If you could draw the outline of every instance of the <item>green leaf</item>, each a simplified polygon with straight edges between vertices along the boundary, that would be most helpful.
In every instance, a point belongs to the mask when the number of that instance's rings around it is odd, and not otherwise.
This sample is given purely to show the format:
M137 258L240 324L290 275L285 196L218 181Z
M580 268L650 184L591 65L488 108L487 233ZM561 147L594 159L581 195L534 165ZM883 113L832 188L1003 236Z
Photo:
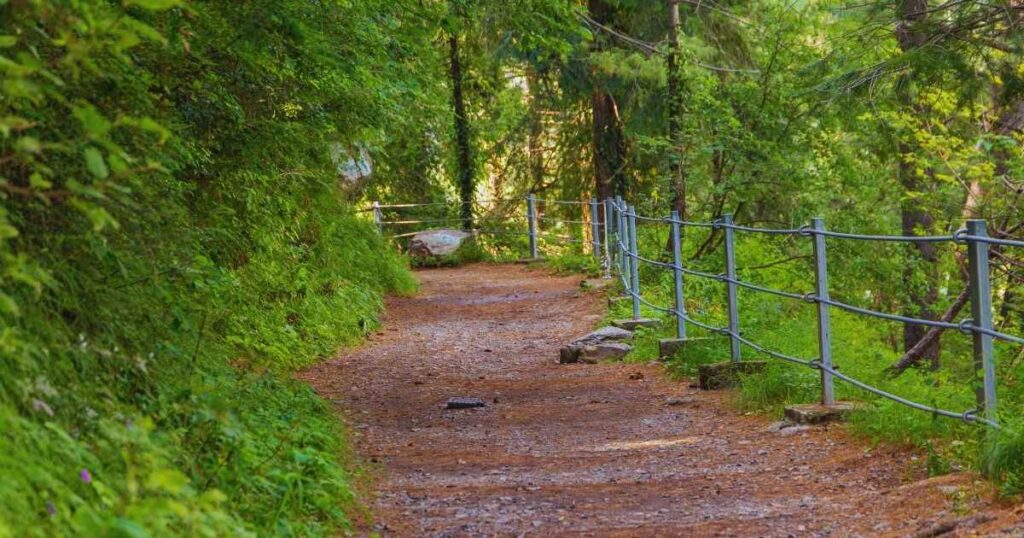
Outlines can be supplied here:
M188 486L189 482L188 477L178 470L172 469L156 469L149 477L147 481L147 486L151 489L162 491L172 494L179 494Z
M85 104L73 107L72 113L78 119L82 126L88 134L94 137L100 137L105 135L110 129L110 122L101 114L97 110L92 104L86 103Z
M15 148L20 152L36 154L41 152L42 146L39 140L33 137L26 136L18 139L15 144Z
M37 172L30 175L29 179L29 183L31 187L35 189L46 190L52 188L52 182L46 179L40 174Z
M95 148L90 146L83 150L87 168L91 174L100 179L105 179L110 175L105 161L100 151Z
M20 311L16 301L8 295L0 291L0 313L10 314L16 316L20 316Z
M8 35L0 35L0 48L5 48L13 46L17 43L17 37Z

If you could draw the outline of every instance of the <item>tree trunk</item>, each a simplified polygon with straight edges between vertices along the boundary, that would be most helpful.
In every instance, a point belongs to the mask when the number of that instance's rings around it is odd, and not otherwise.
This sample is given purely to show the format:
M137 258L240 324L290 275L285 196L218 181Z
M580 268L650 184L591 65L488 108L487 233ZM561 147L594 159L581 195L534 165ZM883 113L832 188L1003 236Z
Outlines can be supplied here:
M616 195L624 195L626 186L625 173L625 137L616 99L603 88L600 80L593 76L594 89L592 99L593 141L593 160L596 196L600 199ZM614 9L602 0L588 0L588 8L592 18L602 25L609 25ZM600 40L594 40L594 50L601 50Z
M682 128L682 83L679 71L679 56L680 52L679 33L680 25L679 4L680 0L668 0L670 32L669 41L671 46L667 61L668 71L668 123L671 148L669 156L672 182L671 188L673 209L677 210L683 220L687 219L686 191L687 189L685 171L683 167L683 143L681 134Z
M449 37L450 59L450 74L452 86L452 96L457 157L457 175L461 206L459 211L463 230L471 230L473 226L473 206L475 181L475 174L468 121L463 90L463 77L459 51L459 39L457 33L453 31Z
M900 156L898 175L904 194L901 204L901 222L903 235L915 235L919 232L931 233L934 223L933 215L929 214L921 200L922 191L932 186L922 181L928 179L918 177L915 165L906 157L915 152L915 147L910 143L901 140L898 149ZM934 305L937 299L937 251L934 244L925 242L913 242L914 256L924 262L926 278L924 289L914 285L914 276L920 269L916 263L907 263L903 275L904 283L909 295L909 303L903 315L935 320ZM901 0L897 5L898 24L895 31L898 44L903 52L909 52L921 46L927 38L925 26L928 5L926 0ZM912 87L915 74L912 70L904 74L898 89L898 97L901 104L907 109L918 109ZM926 328L918 324L904 324L904 348L908 353L926 335ZM933 368L938 368L941 347L937 337L922 355L930 362Z

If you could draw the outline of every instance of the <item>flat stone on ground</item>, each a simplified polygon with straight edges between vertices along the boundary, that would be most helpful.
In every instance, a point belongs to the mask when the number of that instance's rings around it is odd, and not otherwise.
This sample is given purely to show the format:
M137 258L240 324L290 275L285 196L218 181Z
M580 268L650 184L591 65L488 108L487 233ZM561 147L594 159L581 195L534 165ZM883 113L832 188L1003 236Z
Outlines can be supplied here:
M739 374L746 374L758 372L764 369L768 363L764 361L745 361L735 362L728 361L698 366L698 385L703 390L715 390L734 386L738 380Z
M593 345L586 345L580 351L578 355L578 361L589 364L594 364L602 360L615 359L620 359L627 355L632 349L631 345L617 342L610 342Z
M784 411L785 418L790 421L797 424L819 424L828 422L844 420L850 412L854 410L856 406L851 402L835 402L834 404L828 405L817 403L790 405L786 407Z
M576 363L582 360L581 353L587 346L599 346L631 339L633 332L612 326L605 326L576 339L560 349L559 363L564 364ZM614 346L605 350L591 351L586 362L593 363L600 359L594 359L595 354L608 353L608 357L601 358L610 358L617 353L619 358L629 352L631 346L625 346L625 352L620 348Z
M661 327L661 319L641 318L639 319L628 319L616 320L612 322L612 325L626 330L633 331L640 327L651 328Z
M453 397L448 400L446 404L446 409L464 409L485 407L486 403L482 399L473 397Z

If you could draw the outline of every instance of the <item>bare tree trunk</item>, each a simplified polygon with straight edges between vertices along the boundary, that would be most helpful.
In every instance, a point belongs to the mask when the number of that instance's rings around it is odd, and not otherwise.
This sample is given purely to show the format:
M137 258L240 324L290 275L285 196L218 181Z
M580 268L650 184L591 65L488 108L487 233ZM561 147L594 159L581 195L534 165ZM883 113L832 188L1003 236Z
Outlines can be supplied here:
M600 81L595 75L591 106L593 125L593 160L596 195L600 200L617 194L625 194L625 137L615 98L601 86ZM604 25L610 24L614 9L603 0L588 0L588 7L591 18ZM595 41L595 50L600 50L601 45Z
M668 115L669 137L672 148L669 155L672 178L672 207L679 212L682 219L686 220L687 214L686 191L687 193L686 176L682 161L683 143L681 134L682 128L682 84L679 71L679 56L680 52L679 33L680 25L679 4L680 0L668 0L670 32L669 41L671 46L667 61L668 69Z
M901 206L901 227L904 235L916 235L919 231L930 234L935 221L920 201L923 190L930 189L931 185L921 183L928 180L929 174L924 178L918 177L916 166L907 157L917 149L912 144L900 141L898 149L900 156L898 175L904 194ZM917 258L924 262L926 278L924 289L914 285L914 276L919 269L915 263L907 263L903 277L909 296L909 304L903 313L908 316L935 320L934 305L937 299L937 251L934 244L921 241L912 242ZM928 5L927 0L901 0L897 5L897 16L896 39L902 51L909 52L921 46L928 37L925 27ZM915 73L911 71L904 75L898 90L899 99L904 108L913 109L917 107L911 87ZM923 339L927 331L920 324L904 324L904 348L909 352ZM941 348L936 337L923 352L924 358L930 361L932 368L938 368Z
M470 138L470 129L466 112L465 100L463 90L463 76L459 50L459 39L456 32L452 32L449 38L450 60L450 74L452 85L452 96L458 167L457 174L461 205L460 212L461 223L464 230L469 230L473 228L473 207L475 180L475 171Z

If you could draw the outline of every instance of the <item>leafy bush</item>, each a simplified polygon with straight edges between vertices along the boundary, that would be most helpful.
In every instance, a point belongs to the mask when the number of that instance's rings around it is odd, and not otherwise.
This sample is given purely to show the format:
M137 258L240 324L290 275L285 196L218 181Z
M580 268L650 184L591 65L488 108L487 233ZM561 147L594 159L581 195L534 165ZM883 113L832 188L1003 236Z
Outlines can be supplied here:
M109 535L329 535L347 526L353 499L343 437L328 409L308 388L289 379L290 372L357 340L376 325L383 292L411 291L415 285L402 260L347 205L330 149L368 136L399 104L383 91L388 69L367 70L366 64L392 65L379 47L389 21L381 3L246 2L185 4L172 0L130 2L0 2L0 200L0 473L0 536Z

